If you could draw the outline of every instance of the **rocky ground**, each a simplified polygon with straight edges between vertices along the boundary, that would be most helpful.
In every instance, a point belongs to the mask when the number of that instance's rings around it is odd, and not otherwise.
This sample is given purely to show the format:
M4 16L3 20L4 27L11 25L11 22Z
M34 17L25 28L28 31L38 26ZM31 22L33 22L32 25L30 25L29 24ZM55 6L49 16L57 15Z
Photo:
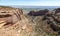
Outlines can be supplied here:
M23 12L21 10L15 9L16 8L12 9L11 7L9 8L8 7L3 7L3 9L1 9L2 11L1 12L3 12L3 10L5 10L4 12L10 12L11 11L11 12L14 12L14 14L13 13L12 14L11 13L8 13L12 15L11 19L9 19L6 17L6 19L4 18L2 19L2 18L0 18L1 20L0 21L2 20L3 21L3 23L0 22L0 26L2 23L3 25L0 27L0 36L58 36L58 33L52 30L50 27L47 23L47 22L42 20L43 19L43 16L30 16L28 14L23 14ZM10 23L6 24L5 22L8 22L9 21ZM13 16L13 15L16 15L16 16ZM9 11L7 9L9 9ZM10 10L11 8L12 10ZM12 11L15 10L15 11ZM12 20L12 23L11 23ZM19 13L21 13L19 14ZM5 19L5 21L4 20ZM6 21L6 20L8 20ZM1 8L1 7L0 7ZM21 12L20 11L21 11ZM13 18L13 19L12 19ZM16 22L17 21L17 22Z

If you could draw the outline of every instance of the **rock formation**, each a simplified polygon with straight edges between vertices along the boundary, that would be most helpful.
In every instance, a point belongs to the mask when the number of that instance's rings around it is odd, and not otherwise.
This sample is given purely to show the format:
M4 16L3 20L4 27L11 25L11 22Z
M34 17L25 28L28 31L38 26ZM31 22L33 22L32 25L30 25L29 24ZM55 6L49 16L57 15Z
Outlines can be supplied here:
M47 24L47 20L44 21L42 20L44 18L45 15L48 17L46 14L49 11L45 9L45 10L40 10L40 11L30 11L29 15L28 14L23 14L23 10L18 8L9 7L7 6L7 7L6 6L0 6L0 36L57 36L58 33L57 32L53 31L53 28L54 28L55 31L55 27L58 28L55 26L55 24L52 24L52 25L49 24L49 25ZM42 17L41 15L43 15ZM49 20L48 21L50 22ZM49 14L50 15L50 14ZM32 16L31 16L32 15ZM50 17L50 16L49 16ZM54 27L53 26L54 26ZM52 28L53 27L53 28Z
M22 9L9 7L7 6L8 7L2 6L0 6L0 36L28 36L32 33L33 29L31 23L30 24L28 20L23 14L23 13Z
M56 13L60 13L60 8L56 8L55 11Z
M58 11L55 11L55 14L49 13L51 14L47 13L44 17L44 21L46 18L47 22L54 31L60 32L60 25L59 27L60 23L60 16L59 18L60 14L58 14ZM57 12L57 13L56 14L56 12Z
M1 6L0 9L0 18L1 20L0 21L4 21L5 19L5 22L12 24L16 22L22 18L20 17L23 13L21 9L14 8L10 7L6 7L5 5L5 7ZM17 20L17 18L18 18L18 19Z
M46 15L44 14L48 13L49 10L47 9L43 10L35 11L29 11L31 12L27 14L29 15L36 16Z

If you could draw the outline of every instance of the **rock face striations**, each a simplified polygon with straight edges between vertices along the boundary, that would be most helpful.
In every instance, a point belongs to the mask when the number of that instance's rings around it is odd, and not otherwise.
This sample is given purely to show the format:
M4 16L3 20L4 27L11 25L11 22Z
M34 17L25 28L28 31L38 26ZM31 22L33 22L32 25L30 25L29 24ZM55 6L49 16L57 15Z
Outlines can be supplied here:
M19 16L23 15L22 9L14 8L6 6L0 6L0 21L1 23L5 22L4 26L6 24L13 24L17 22L19 20L21 20L21 17ZM1 22L2 21L4 22Z
M29 23L29 21L25 16L24 14L23 16L23 12L22 9L9 7L7 6L0 6L0 36L29 36L33 30L31 23Z

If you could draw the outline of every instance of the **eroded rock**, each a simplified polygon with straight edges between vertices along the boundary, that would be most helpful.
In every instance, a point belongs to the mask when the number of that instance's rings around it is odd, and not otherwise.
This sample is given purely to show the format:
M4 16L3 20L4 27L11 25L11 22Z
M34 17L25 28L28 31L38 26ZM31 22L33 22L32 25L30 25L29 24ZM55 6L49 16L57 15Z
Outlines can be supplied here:
M57 15L56 11L55 14L49 13L51 14L46 14L44 18L46 21L47 19L47 22L54 31L60 32L60 25L59 27L60 23L60 16L59 18L60 15L59 14ZM48 17L48 15L49 15L49 16Z
M49 10L47 9L43 10L35 11L31 11L27 14L29 15L36 16L46 15L44 14L48 13Z
M0 20L1 18L0 22L1 20L4 21L4 18L6 23L7 21L6 25L9 24L13 24L20 20L21 20L21 15L23 15L23 13L22 9L15 8L6 6L0 6ZM17 20L17 18L18 18L18 19Z

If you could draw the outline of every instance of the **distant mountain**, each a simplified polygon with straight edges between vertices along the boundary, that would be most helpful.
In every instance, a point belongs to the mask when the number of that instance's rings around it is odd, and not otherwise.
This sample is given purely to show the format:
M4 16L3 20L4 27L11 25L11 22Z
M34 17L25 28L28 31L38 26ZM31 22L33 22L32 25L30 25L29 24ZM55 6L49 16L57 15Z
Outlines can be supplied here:
M60 6L18 6L16 5L11 7L22 8L60 8Z

